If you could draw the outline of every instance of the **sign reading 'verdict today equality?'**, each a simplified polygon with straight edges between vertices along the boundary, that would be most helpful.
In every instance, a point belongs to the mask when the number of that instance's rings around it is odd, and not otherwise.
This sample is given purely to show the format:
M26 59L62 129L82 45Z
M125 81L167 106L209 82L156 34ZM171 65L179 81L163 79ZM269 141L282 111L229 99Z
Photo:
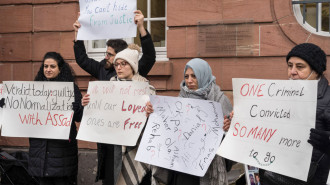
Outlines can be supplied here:
M90 100L89 104L85 106L83 116L78 134L76 139L94 142L130 146L135 146L143 128L146 122L146 113L145 109L147 101L149 101L149 93L150 95L149 84L146 82L120 81L95 81L93 82L89 82L88 91L87 93L90 94Z
M81 28L79 28L77 38L79 40L96 40L100 39L121 38L136 37L137 27L134 21L134 11L137 9L136 0L79 0L80 10L80 14L79 21L81 25Z
M2 136L19 137L28 137L54 139L68 139L74 112L72 110L72 103L75 99L74 94L73 82L40 82L18 81L4 81L5 103L3 111Z
M231 122L231 126L217 153L226 158L242 163L261 168L298 179L306 181L310 165L312 152L312 146L307 142L311 128L315 127L317 95L317 81L308 80L270 80L248 79L233 79L234 117Z
M150 116L140 144L138 150L135 160L157 166L198 176L203 177L214 157L223 137L223 115L220 103L212 101L187 98L183 98L162 96L151 96L151 102L155 111Z
M4 93L3 84L0 84L0 101L3 97L4 99ZM3 115L3 108L0 107L0 128L1 130Z

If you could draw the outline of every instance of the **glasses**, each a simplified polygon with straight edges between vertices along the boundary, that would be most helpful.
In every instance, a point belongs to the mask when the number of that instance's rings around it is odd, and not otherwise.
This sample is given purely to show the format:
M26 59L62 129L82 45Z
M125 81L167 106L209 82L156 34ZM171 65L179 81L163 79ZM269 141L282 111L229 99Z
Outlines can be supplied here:
M106 52L105 55L109 57L109 58L114 56L116 56L108 52Z
M125 61L118 63L117 64L115 61L114 66L117 67L119 66L123 68L124 67L129 63Z

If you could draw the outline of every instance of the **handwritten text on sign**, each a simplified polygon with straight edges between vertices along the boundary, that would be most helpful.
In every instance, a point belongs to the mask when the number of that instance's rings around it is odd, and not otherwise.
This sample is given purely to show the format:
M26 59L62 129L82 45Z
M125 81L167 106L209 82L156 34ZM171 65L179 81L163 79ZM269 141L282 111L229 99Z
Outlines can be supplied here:
M184 98L180 98L161 96L151 96L151 101L155 112L150 116L139 147L137 155L135 160L154 165L198 176L204 176L210 164L214 157L223 136L223 116L221 104L212 101Z
M81 27L78 32L77 39L80 40L95 40L100 39L119 38L136 37L136 25L134 22L134 12L136 9L136 0L79 0L80 9L80 13L79 22L81 23Z
M309 137L310 128L315 127L317 85L317 81L312 81L274 80L238 79L233 79L234 111L234 118L231 123L231 126L226 137L218 150L219 155L243 163L261 168L288 176L306 181L310 165L312 150L312 146L307 141Z
M4 93L3 84L0 84L0 101L3 97L4 99ZM0 129L2 125L2 124L3 120L2 122L3 116L3 108L0 107Z
M145 110L146 102L149 101L149 87L148 83L144 82L120 81L121 82L103 82L90 82L87 93L90 94L90 103L85 107L83 116L77 139L94 142L114 144L120 145L135 146L138 138L146 122L146 114Z
M21 137L49 138L52 139L68 139L70 131L73 114L72 107L72 102L74 102L74 97L73 82L42 82L4 81L4 90L6 95L3 115L2 136Z

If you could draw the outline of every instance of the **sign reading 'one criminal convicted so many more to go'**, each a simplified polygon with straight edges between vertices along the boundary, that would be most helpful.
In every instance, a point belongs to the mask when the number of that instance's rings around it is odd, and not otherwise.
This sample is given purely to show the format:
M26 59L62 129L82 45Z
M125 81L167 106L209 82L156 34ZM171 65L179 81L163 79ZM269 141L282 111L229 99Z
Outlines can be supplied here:
M149 102L149 93L150 95L149 84L146 82L118 81L111 82L113 81L106 82L102 81L103 82L89 82L88 92L86 93L90 94L90 100L89 105L85 106L82 120L77 139L94 142L113 144L131 146L135 146L146 121L146 114L145 107L148 100Z
M3 97L4 99L4 93L3 84L0 84L0 102ZM2 125L3 113L3 108L0 107L0 129Z
M4 85L5 99L5 106L3 112L2 136L19 137L50 138L48 139L68 139L70 131L72 119L73 118L72 103L75 100L74 95L73 82L45 82L11 81L6 81L2 84Z
M246 79L233 79L234 111L234 117L231 122L231 126L227 134L218 151L219 155L230 159L236 161L261 168L281 174L298 179L306 181L310 165L312 152L312 146L307 142L311 128L315 127L317 95L317 81L291 80L268 80Z
M169 169L186 173L198 176L204 176L210 164L214 157L223 137L223 115L220 103L206 100L160 96L151 96L151 101L154 111L148 119L148 123L144 132L135 160Z
M78 31L77 40L95 40L100 39L121 38L136 37L136 29L137 27L134 21L134 12L137 8L136 4L136 0L79 0L80 10L80 15L79 20L81 27Z

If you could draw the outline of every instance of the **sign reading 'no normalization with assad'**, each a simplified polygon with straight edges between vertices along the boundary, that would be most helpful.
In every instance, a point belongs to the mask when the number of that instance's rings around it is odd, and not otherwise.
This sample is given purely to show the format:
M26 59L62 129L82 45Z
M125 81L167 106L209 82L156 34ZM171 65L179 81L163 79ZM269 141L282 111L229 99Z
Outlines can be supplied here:
M234 116L229 130L217 153L226 158L253 166L261 168L298 179L306 181L310 165L312 152L312 146L307 142L311 128L315 127L317 95L317 81L312 81L272 80L241 79L233 79L234 111Z
M3 84L5 100L5 106L3 110L2 128L1 135L3 136L18 137L28 137L54 139L69 139L71 124L74 112L72 110L72 104L75 100L73 82L39 82L17 81L5 81Z
M93 40L102 39L119 38L136 37L136 29L137 27L134 21L134 12L137 8L136 4L136 0L79 0L80 8L80 15L79 20L81 27L78 32L77 39L80 40Z

